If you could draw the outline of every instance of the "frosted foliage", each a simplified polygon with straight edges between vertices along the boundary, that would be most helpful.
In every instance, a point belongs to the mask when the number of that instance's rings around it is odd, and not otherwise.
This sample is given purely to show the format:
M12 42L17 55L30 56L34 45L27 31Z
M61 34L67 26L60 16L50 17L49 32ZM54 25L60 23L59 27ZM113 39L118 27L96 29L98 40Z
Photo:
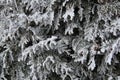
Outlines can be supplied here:
M120 46L120 38L119 38L115 41L116 42L112 44L112 47L109 54L107 55L105 59L106 63L111 64L111 60L112 60L114 54L120 52L119 50Z
M67 7L67 9L64 15L63 14L64 21L67 21L68 17L69 16L70 16L70 20L72 20L74 16L74 11L73 6L69 6L71 7Z
M94 57L92 57L89 62L88 65L89 65L88 69L94 70L95 66L96 66L95 62Z
M65 31L65 34L69 34L70 35L74 33L73 31L75 27L76 29L77 27L77 25L73 23L69 24L68 25L68 26Z
M120 0L0 0L0 80L120 80Z

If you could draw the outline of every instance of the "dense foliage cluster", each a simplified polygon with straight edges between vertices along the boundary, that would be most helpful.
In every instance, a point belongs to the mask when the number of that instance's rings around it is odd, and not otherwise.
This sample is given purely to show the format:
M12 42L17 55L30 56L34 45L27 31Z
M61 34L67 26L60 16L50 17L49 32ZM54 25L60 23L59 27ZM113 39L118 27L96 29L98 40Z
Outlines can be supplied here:
M0 80L108 80L120 80L120 0L0 0Z

